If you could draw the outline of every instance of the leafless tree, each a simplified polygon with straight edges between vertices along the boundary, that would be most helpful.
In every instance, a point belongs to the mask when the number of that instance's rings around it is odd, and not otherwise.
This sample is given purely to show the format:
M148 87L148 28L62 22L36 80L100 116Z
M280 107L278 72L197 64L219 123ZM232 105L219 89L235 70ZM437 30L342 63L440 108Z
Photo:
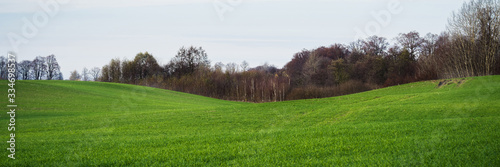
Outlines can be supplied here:
M426 79L436 79L438 76L439 71L437 68L440 66L444 66L444 64L443 63L435 53L439 46L438 44L439 38L438 34L434 34L428 33L422 40L420 54L417 61L418 61L419 66L418 67L418 72L421 78Z
M303 77L304 75L306 85L308 84L323 85L328 78L326 77L328 77L326 73L327 72L325 67L327 67L329 63L330 60L328 58L319 56L313 53L309 56L309 58L305 63L303 69Z
M226 73L231 74L236 74L234 73L238 72L238 65L235 63L229 63L225 65L226 69Z
M47 72L47 66L46 61L44 57L38 56L33 60L31 64L31 68L33 71L33 79L36 80L41 80L46 76Z
M217 64L216 62L213 68L215 72L222 73L223 71L223 69L225 65L221 62L217 62Z
M157 62L157 61L150 53L146 52L145 53L141 53L137 54L134 60L132 65L134 69L131 69L135 72L132 72L134 76L134 79L144 79L160 73L161 69Z
M94 81L98 81L100 77L100 75L101 69L99 67L95 67L91 69L90 72L91 75Z
M7 60L4 56L0 56L0 79L7 79L8 72L7 69L8 71L7 64Z
M120 59L112 59L108 67L110 68L108 70L109 74L109 78L111 82L120 82L122 78L121 79L122 74L121 67L121 63Z
M498 57L500 37L500 1L496 0L473 0L468 3L464 3L463 7L458 12L454 12L448 24L448 29L453 39L454 62L453 66L455 73L455 77L462 77L492 74Z
M83 81L90 81L90 76L89 78L90 74L90 72L86 67L82 70L81 79Z
M17 64L18 78L22 80L28 80L30 79L31 69L31 63L33 62L26 60L23 61Z
M54 55L50 55L45 58L47 69L46 71L47 75L47 80L52 80L57 79L60 77L58 76L60 73L60 67Z
M244 72L246 72L247 71L249 67L249 63L247 61L243 61L240 66L241 66L241 70Z
M386 38L382 37L374 36L370 36L372 37L368 37L364 42L363 49L366 54L370 55L383 56L385 52L389 45Z
M101 76L99 80L103 82L112 82L111 78L110 69L109 65L105 65L104 67L103 65L101 72Z
M423 39L421 38L419 33L415 31L411 31L413 32L405 33L401 33L396 39L401 47L404 49L408 50L408 51L410 54L411 59L416 60L420 54L420 50L423 42Z
M171 69L176 76L179 77L186 74L191 74L202 67L208 67L210 66L210 62L206 53L205 50L200 47L194 47L192 46L188 48L184 47L183 47L179 50L176 56L171 60L170 65Z

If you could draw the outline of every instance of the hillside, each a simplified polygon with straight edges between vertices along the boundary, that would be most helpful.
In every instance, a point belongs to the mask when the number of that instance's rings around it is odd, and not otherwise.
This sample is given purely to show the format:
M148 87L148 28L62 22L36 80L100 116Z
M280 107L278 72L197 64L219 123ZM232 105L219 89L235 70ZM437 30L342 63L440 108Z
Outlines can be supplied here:
M331 98L256 104L225 101L166 90L122 84L87 82L57 81L17 81L18 110L16 121L16 160L7 159L8 150L3 149L0 166L224 166L263 166L269 164L276 166L360 165L397 166L429 165L434 166L500 166L500 75L460 79L420 82L345 96ZM0 117L1 126L0 140L9 141L8 115L4 113ZM7 81L0 81L0 90L7 90ZM7 97L2 95L0 104L6 107ZM4 141L2 147L8 147Z

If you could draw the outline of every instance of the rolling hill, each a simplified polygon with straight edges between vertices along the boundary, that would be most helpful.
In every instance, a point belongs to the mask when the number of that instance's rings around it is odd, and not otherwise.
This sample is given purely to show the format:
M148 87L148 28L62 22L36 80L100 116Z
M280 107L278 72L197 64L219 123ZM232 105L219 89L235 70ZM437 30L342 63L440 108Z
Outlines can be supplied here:
M60 81L18 81L16 86L17 92L16 137L16 160L7 159L9 134L7 127L10 117L5 113L0 115L0 136L2 151L0 161L0 166L268 166L330 166L335 165L374 166L500 166L500 76L480 77L419 82L350 95L330 98L258 104L226 101L154 88L111 83ZM0 98L4 111L8 111L6 94ZM0 90L8 91L7 81L0 81Z

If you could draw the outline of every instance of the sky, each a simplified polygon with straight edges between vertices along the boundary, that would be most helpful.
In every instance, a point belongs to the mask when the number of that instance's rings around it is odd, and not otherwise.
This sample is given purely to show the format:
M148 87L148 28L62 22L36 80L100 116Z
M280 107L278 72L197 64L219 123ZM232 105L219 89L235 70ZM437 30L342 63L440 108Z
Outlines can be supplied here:
M446 30L447 21L453 11L457 11L466 0L311 0L99 0L17 0L15 1L0 1L0 55L6 56L8 52L15 52L19 60L32 60L37 56L56 55L65 79L69 78L70 71L103 66L114 58L132 60L138 52L148 52L152 54L160 64L167 64L182 46L202 46L212 63L221 62L225 64L232 62L239 64L245 60L253 67L267 63L275 65L280 68L292 59L293 54L305 49L312 49L322 46L329 46L336 43L347 44L358 39L374 35L385 37L393 43L394 38L400 33L416 31L423 35L430 33L438 34Z

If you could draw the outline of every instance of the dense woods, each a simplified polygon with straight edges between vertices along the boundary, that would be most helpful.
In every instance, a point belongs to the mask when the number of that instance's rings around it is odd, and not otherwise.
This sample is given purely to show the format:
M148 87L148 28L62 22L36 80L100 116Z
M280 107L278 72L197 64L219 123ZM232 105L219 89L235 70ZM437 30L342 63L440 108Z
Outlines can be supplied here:
M267 64L253 68L249 68L246 62L240 64L232 63L226 64L216 63L212 66L205 51L200 47L182 47L170 62L163 66L159 65L151 53L139 53L133 61L114 59L102 69L101 81L145 85L230 100L257 102L277 101L335 96L365 91L382 87L424 80L500 74L500 59L499 55L500 29L499 1L494 0L475 0L467 3L449 19L448 30L440 34L421 34L415 31L400 34L394 39L395 43L391 44L386 37L373 36L346 44L334 44L309 50L305 49L293 55L292 60L280 69Z
M60 67L55 56L54 55L50 55L45 57L39 56L32 61L28 60L24 60L16 62L16 67L17 79L22 80L63 80L63 76L60 70ZM7 58L3 56L0 56L0 79L7 79L8 75Z

